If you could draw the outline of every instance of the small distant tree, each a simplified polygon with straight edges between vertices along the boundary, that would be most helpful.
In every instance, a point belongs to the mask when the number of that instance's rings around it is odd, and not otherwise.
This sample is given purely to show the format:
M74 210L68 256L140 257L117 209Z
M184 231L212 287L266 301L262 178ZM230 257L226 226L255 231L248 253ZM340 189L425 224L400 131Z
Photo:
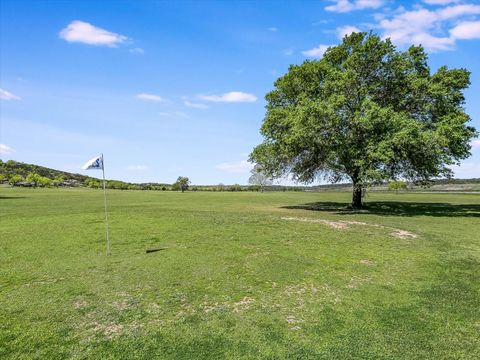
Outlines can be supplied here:
M403 181L391 181L388 186L388 190L395 191L397 194L399 190L406 190L407 188L407 183Z
M266 186L271 186L273 183L272 179L267 176L267 175L263 173L262 169L263 168L259 165L257 163L251 171L251 175L248 180L249 184L258 186L261 192L263 193L265 185Z
M56 176L52 181L52 185L56 187L60 186L65 180L64 176L60 175Z
M0 174L0 184L6 181L7 179L6 175L2 174Z
M235 184L231 186L227 189L230 191L242 191L242 189L240 185L239 184Z
M17 174L16 175L12 175L9 179L9 184L13 186L17 186L16 185L24 180L22 176Z
M175 191L181 190L182 192L182 193L189 189L190 181L188 177L184 177L180 176L176 179L178 180L172 185L172 190L177 190Z
M41 187L50 187L52 184L52 180L48 178L43 176L39 176L39 178L37 180L37 185Z
M26 178L26 181L30 183L35 187L39 186L40 183L41 185L42 180L42 176L36 173L31 172L31 173L28 174Z
M92 178L88 178L84 181L84 185L85 185L91 188L100 188L102 185L100 181L100 180Z

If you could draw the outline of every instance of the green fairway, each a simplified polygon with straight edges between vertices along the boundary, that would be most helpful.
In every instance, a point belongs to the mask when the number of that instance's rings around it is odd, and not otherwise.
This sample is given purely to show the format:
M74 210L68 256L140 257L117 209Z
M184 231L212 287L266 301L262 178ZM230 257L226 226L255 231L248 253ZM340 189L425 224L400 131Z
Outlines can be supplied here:
M352 194L337 192L234 193L130 191L108 191L112 256L106 256L102 190L72 189L22 189L0 188L0 359L85 358L243 359L480 359L480 194L369 193L366 198L367 210L352 212L344 210ZM160 249L147 254L146 249Z

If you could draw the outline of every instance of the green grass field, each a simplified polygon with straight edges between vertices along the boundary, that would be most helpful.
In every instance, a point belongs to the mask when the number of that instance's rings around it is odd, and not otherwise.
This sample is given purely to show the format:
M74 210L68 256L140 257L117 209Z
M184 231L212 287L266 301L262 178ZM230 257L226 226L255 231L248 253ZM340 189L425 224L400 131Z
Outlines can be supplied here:
M107 257L105 251L102 191L82 189L0 189L0 359L89 358L231 359L480 359L480 195L468 194L370 193L366 199L369 209L358 212L345 211L343 207L350 199L350 193L194 193L109 191L112 255ZM147 254L146 249L164 249Z

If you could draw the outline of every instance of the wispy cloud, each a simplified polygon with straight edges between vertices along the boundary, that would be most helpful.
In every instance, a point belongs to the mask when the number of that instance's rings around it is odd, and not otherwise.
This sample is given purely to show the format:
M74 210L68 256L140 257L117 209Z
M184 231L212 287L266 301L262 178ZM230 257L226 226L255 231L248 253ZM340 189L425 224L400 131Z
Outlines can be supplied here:
M269 27L268 30L272 32L277 32L278 30L278 28L276 27Z
M321 58L325 52L331 45L326 45L322 44L318 46L308 50L302 51L302 54L308 57L313 58Z
M144 171L148 169L148 166L144 165L131 165L126 167L126 169L130 171Z
M391 38L394 43L401 46L407 46L411 44L422 45L428 50L432 51L453 50L456 40L467 39L473 39L480 38L479 33L479 22L472 18L480 13L480 5L466 4L455 5L435 8L434 10L418 7L412 10L401 9L392 16L386 16L380 20L376 27L383 31L383 36Z
M135 98L146 101L159 102L165 102L166 100L161 97L161 96L153 94L143 93L141 93L134 96L137 97Z
M476 149L480 149L480 139L474 139L471 143L472 148Z
M144 49L139 47L137 47L135 48L129 49L129 52L133 54L144 54Z
M451 36L456 39L480 39L480 21L465 21L461 22L449 31Z
M461 1L462 0L423 0L423 2L432 5L446 5L452 3L457 3Z
M9 101L12 100L18 100L22 99L20 97L9 92L5 90L0 88L0 99L3 100Z
M253 167L253 164L249 162L246 160L242 160L237 162L223 163L216 165L216 169L232 173L242 173L250 171Z
M361 31L358 27L349 25L345 26L339 27L336 29L338 37L342 40L344 36L349 35L354 32L359 32Z
M200 103L194 103L187 100L185 100L184 103L185 106L193 108L202 109L208 109L209 107L208 105Z
M198 98L201 100L213 102L224 102L228 103L247 102L254 102L258 99L254 94L237 91L233 91L219 95L198 95Z
M15 151L14 149L5 144L0 144L0 155L8 155L14 153Z
M338 12L343 13L352 11L356 10L371 9L376 9L380 7L384 4L384 0L331 0L334 4L325 7L325 10L334 12Z
M77 42L91 45L115 47L119 44L123 43L129 39L126 36L115 33L95 26L86 22L77 20L72 22L65 28L60 31L59 36L68 42Z

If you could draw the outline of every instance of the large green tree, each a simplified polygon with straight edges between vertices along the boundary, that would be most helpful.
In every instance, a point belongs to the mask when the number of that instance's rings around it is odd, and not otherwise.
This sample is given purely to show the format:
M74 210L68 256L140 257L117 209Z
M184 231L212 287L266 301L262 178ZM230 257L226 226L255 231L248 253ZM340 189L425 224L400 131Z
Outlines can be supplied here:
M316 61L306 61L300 65L292 65L287 73L275 82L275 89L267 94L266 115L260 130L265 140L252 151L251 159L262 167L263 172L276 178L290 174L297 181L308 183L320 178L335 182L349 179L353 184L352 206L358 208L362 206L362 190L369 182L401 179L426 182L433 178L448 177L453 174L449 167L470 155L470 141L476 134L475 128L466 125L470 120L463 107L464 101L463 91L469 84L469 72L464 69L449 69L443 65L432 75L427 62L427 55L421 46L412 46L406 52L398 51L389 39L383 40L375 34L355 33L345 37L340 45L329 48L321 59Z

